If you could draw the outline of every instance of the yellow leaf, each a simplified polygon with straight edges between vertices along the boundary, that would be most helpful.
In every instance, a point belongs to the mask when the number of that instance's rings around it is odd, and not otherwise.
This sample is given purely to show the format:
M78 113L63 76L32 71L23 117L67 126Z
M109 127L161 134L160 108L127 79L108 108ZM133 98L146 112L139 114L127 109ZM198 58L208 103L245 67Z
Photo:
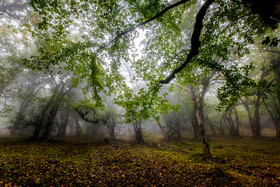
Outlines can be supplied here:
M36 184L38 184L40 182L40 178L37 178L36 180Z

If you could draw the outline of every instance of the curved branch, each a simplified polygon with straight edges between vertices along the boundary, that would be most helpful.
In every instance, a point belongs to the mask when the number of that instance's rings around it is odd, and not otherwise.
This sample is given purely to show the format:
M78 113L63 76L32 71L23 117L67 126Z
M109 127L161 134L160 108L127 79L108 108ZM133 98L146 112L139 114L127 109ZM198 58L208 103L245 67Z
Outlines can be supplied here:
M196 21L194 27L194 28L191 39L191 49L189 53L185 62L179 67L173 70L172 72L166 79L162 80L159 81L160 84L168 84L174 77L175 79L175 75L184 69L193 58L198 55L199 52L199 48L201 44L200 40L199 40L203 26L203 20L205 16L207 11L210 6L214 1L215 0L206 0L205 2L199 11L196 17Z
M133 27L127 30L122 32L113 38L110 42L103 46L98 49L96 53L95 53L93 57L92 62L93 63L99 52L103 50L105 48L109 46L113 43L120 39L120 38L128 33L133 31L142 26L153 21L161 16L169 10L180 5L189 1L191 0L182 0L169 6L165 8L160 12L151 18L141 23L140 23Z

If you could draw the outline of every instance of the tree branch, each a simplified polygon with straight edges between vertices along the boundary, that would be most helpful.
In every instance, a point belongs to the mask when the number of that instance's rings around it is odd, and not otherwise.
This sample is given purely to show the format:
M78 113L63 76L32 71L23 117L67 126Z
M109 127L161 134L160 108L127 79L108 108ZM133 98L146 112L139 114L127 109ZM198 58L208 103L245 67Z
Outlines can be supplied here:
M184 69L193 58L198 55L199 52L199 48L201 44L200 40L199 40L203 26L203 20L205 16L207 11L210 6L214 1L215 0L206 0L205 2L199 11L196 17L196 21L194 27L194 28L191 39L191 49L189 53L185 62L179 67L173 70L172 72L166 79L162 80L159 81L160 84L168 84L174 77L175 79L175 75Z
M141 23L140 23L133 27L127 30L122 32L113 38L110 42L103 46L99 48L95 54L94 55L92 59L92 64L96 58L98 54L99 53L105 48L109 46L113 43L120 39L123 36L130 32L131 32L144 25L151 22L156 19L160 17L165 13L171 9L189 1L191 0L182 0L169 6L165 8L160 12L151 18Z
M248 4L242 3L242 0L241 2L236 0L231 0L234 2L240 5L244 5L243 6L251 9L253 7L246 5Z
M278 50L267 50L265 51L269 52L277 54L280 54L280 51Z

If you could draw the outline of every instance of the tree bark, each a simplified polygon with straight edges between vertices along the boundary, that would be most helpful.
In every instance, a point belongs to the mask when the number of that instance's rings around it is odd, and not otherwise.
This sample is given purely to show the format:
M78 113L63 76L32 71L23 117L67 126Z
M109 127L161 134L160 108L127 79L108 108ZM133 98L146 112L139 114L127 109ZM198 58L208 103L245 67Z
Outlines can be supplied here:
M39 139L43 140L47 139L50 133L54 123L55 118L57 114L59 107L60 106L56 106L52 108L47 118L47 121L46 125L45 130L41 138Z
M199 106L198 105L195 94L193 88L194 87L190 84L188 84L188 90L190 94L193 104L195 113L199 126L200 133L201 137L201 139L203 146L203 150L205 154L211 154L210 149L210 147L207 140L205 133L204 122L203 105L203 104Z
M68 125L69 115L69 111L65 111L65 114L61 116L65 117L64 118L64 120L61 124L58 131L58 136L63 137L66 135L66 130Z
M59 109L59 106L61 103L66 94L71 90L71 86L68 90L64 91L64 89L67 83L61 82L60 84L55 87L53 94L49 100L49 101L42 111L40 120L36 124L35 129L31 138L31 139L36 140L43 140L47 138L53 126L55 118ZM60 90L58 91L57 91L59 88L60 86ZM45 125L45 127L43 130L43 126ZM42 135L41 137L39 136Z
M33 140L38 140L41 132L41 130L44 124L45 118L50 106L50 102L48 102L46 106L43 109L41 113L40 119L37 123L36 121L35 128L33 134L31 138Z
M162 125L159 121L158 122L155 116L153 116L154 120L155 120L157 125L158 125L162 132L163 136L163 140L166 141L170 141L170 134L167 127Z
M106 124L107 126L111 141L112 140L116 140L115 133L116 124L114 118L110 119L109 119Z
M208 117L205 118L205 123L206 121L209 126L211 130L213 135L216 135L215 127Z
M236 109L236 106L235 105L233 111L234 109L235 118L235 134L236 136L240 136L239 129L240 123L238 113Z
M277 97L277 101L275 98L275 102L274 107L276 109L275 114L274 120L273 120L275 125L276 131L276 137L279 138L280 138L280 59L278 54L278 57L272 61L272 63L275 67L274 72L275 79L277 84L277 88L278 88L276 93ZM279 53L280 55L280 51L278 51Z
M227 123L228 127L229 134L233 136L239 136L239 120L237 111L235 107L235 106L231 108L227 111L226 110L223 116L224 123ZM233 110L234 111L235 119L233 119L232 114Z
M257 99L255 104L254 105L255 108L254 113L254 117L252 114L249 105L249 100L247 96L245 96L245 101L243 103L246 110L248 114L249 121L251 128L252 133L254 138L257 138L261 136L260 122L259 111L260 104L259 103L261 96L259 95L257 95Z
M143 143L144 141L142 132L141 123L142 120L140 118L139 120L135 120L133 121L133 125L135 133L135 140L140 143Z
M260 118L260 106L261 92L258 92L257 94L257 98L255 104L254 118L254 122L255 124L254 123L255 131L255 137L261 137L261 133Z
M275 104L270 106L270 108L267 104L265 100L265 98L263 98L263 102L273 122L275 127L276 133L276 137L279 138L280 138L280 115L279 104L280 102L277 102L276 99L272 102L275 102Z
M76 136L78 137L82 135L82 129L79 123L79 121L75 116L74 119L76 126Z
M191 123L192 121L192 126L194 134L194 139L197 140L201 140L201 138L199 130L199 126L198 122L195 112L195 110L192 114Z

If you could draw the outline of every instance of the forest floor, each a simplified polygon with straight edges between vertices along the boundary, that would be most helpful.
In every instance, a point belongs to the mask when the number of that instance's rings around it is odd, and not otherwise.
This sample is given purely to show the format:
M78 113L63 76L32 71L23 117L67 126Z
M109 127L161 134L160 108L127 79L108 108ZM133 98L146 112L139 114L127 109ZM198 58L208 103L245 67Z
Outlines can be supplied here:
M239 138L229 138L223 137L217 138L211 137L210 145L213 156L208 156L201 154L202 150L200 142L196 142L188 140L177 141L165 143L153 143L137 144L129 142L119 141L106 143L80 139L74 141L69 139L62 139L36 143L32 142L22 141L18 139L0 139L0 186L118 186L227 186L280 186L280 142L272 138L253 139L249 137Z

